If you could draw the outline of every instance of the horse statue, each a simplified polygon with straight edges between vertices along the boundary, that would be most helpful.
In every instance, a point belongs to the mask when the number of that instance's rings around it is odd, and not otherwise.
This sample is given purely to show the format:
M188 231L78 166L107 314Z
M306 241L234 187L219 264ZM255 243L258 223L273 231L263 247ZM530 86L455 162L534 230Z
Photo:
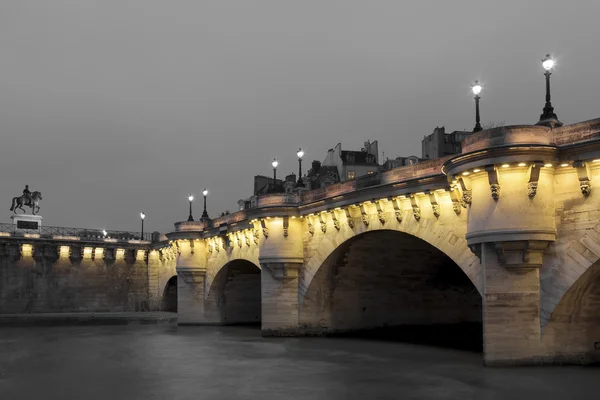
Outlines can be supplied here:
M40 210L39 201L42 200L41 192L35 191L30 194L31 198L27 199L25 195L12 198L12 205L9 211L13 211L16 215L17 209L21 209L25 214L26 212L23 206L27 206L32 208L32 214L35 215Z

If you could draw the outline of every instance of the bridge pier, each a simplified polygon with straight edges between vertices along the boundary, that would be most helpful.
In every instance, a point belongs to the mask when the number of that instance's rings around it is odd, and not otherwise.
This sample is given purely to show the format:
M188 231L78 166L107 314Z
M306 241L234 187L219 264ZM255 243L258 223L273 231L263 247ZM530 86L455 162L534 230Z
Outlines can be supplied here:
M481 244L481 258L484 271L483 325L484 365L504 365L535 364L542 352L541 343L540 304L540 281L539 270L543 250L548 244L544 242L524 242L485 243Z
M207 323L204 317L204 303L206 269L183 267L177 267L177 299L178 325L190 325L203 324Z
M298 273L303 263L287 262L271 262L269 263L261 263L261 285L262 335L265 336L298 336Z
M206 245L204 241L190 239L188 240L180 240L173 242L173 246L178 255L177 260L176 272L178 277L177 281L178 325L198 325L211 324L213 321L206 317L205 310L206 272Z

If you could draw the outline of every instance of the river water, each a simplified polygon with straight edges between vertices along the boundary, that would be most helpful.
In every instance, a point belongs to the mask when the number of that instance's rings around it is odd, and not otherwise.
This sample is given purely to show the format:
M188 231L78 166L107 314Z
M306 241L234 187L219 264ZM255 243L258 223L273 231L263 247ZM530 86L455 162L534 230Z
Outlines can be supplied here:
M588 367L482 368L480 354L404 343L344 338L261 338L259 329L243 327L179 327L171 325L115 325L109 326L87 326L0 328L0 399L76 399L80 400L221 399L283 400L304 399L528 399L600 399L600 368Z

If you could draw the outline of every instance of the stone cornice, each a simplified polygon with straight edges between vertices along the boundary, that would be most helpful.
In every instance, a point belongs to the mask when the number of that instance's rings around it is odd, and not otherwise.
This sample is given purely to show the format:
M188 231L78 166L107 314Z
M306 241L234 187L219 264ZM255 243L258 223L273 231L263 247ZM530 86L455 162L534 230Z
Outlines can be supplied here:
M556 237L556 230L531 229L523 228L518 228L514 229L504 229L494 230L476 231L467 233L465 237L468 245L472 245L487 242L507 242L525 240L555 241Z
M537 161L545 163L554 163L558 161L558 150L555 146L539 145L504 145L489 149L481 150L459 155L447 161L442 167L443 172L450 177L458 174L462 171L478 167L506 163L513 163L524 162L529 163Z

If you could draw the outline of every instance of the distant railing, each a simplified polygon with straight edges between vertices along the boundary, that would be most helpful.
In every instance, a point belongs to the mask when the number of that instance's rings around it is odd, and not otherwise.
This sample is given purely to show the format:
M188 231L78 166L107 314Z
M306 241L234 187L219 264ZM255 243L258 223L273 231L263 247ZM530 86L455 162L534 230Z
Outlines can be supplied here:
M144 233L142 240L141 232L106 230L106 236L103 230L49 226L43 226L39 229L27 229L17 228L16 224L10 223L0 223L0 232L14 234L22 233L35 234L40 234L40 236L53 236L76 237L84 239L106 239L129 240L138 240L153 241L154 233Z

